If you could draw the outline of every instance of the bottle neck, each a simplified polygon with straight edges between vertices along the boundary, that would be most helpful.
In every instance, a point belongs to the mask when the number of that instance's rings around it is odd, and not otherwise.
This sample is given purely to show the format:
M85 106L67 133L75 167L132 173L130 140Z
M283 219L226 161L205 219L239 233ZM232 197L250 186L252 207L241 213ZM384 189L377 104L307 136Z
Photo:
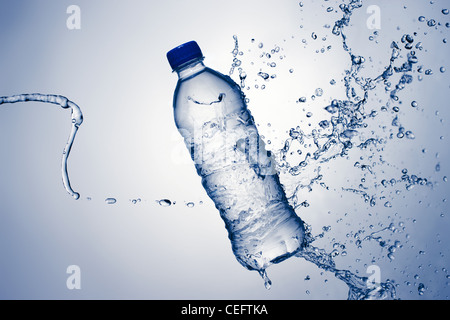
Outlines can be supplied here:
M204 64L203 63L203 57L195 59L194 59L180 66L176 69L173 71L176 71L180 80L185 79L192 76L197 74L202 71L206 68Z

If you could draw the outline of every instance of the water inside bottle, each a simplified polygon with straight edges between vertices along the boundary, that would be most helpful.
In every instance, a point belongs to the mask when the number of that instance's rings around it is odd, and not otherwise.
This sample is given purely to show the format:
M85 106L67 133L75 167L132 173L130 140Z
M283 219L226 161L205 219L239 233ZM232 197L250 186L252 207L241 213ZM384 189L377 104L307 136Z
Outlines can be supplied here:
M296 253L303 245L303 224L288 203L274 168L274 160L266 149L258 134L253 118L245 107L237 112L226 113L228 100L227 95L219 92L218 98L211 101L199 101L190 97L186 98L194 105L190 108L202 111L206 107L211 115L211 107L216 117L207 121L198 123L192 135L181 129L187 147L190 151L206 192L216 205L228 231L234 253L240 263L246 268L262 272L273 263L277 263ZM233 96L241 97L238 89Z

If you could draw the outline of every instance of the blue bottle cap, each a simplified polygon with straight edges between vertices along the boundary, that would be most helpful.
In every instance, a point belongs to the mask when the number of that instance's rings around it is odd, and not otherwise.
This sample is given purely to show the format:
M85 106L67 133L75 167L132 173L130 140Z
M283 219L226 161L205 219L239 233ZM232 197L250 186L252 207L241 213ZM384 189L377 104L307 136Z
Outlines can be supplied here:
M193 59L199 58L203 57L201 50L197 43L195 41L191 41L178 46L167 53L167 58L171 67L174 70L183 64Z

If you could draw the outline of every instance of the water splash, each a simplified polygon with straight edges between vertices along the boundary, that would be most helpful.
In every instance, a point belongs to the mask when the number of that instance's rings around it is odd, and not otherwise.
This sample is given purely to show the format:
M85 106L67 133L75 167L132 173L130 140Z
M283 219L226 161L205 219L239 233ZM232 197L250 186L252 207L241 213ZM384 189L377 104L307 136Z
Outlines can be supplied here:
M347 270L343 270L337 269L333 260L332 254L326 253L326 251L310 245L307 246L295 256L301 258L313 263L318 267L326 271L333 273L335 277L344 282L348 286L349 290L347 300L392 300L397 299L394 283L388 279L385 283L381 283L374 286L370 284L368 277L360 277Z
M71 131L67 142L64 148L62 158L62 166L61 168L63 184L67 192L76 200L80 199L80 194L72 189L69 178L67 166L68 160L72 146L78 130L83 121L83 116L81 110L78 105L63 96L59 95L45 94L34 93L32 94L24 94L0 97L0 104L11 103L26 102L30 101L35 102L40 102L56 104L65 109L71 108Z
M395 115L391 125L397 128L396 138L416 139L414 133L403 126L400 121L398 113L399 92L413 81L412 73L414 65L418 64L418 59L412 45L415 40L411 34L404 34L399 42L392 41L389 63L385 66L383 72L372 77L363 77L360 73L366 61L365 57L354 54L347 42L347 37L344 31L349 24L353 11L363 6L361 0L353 0L346 4L341 4L340 8L343 13L342 19L336 21L331 33L341 37L343 50L348 54L351 64L350 69L344 71L344 82L346 99L333 99L329 105L323 108L329 113L330 118L321 120L318 124L318 128L314 129L309 133L304 132L300 127L290 129L289 136L286 140L283 148L276 152L279 173L294 176L299 176L305 173L312 164L316 168L320 168L320 164L325 163L337 158L347 157L352 149L356 147L362 150L374 147L376 152L383 151L383 144L393 137L372 137L359 144L355 143L356 139L362 137L365 130L371 126L368 120L378 117L378 112L374 110L367 112L365 108L368 102L372 91L382 84L389 97L386 106L382 107L382 111L391 110ZM413 175L401 180L407 183L407 190L418 184L430 186L431 182ZM372 205L376 204L374 195L370 195L364 190L352 188L342 188L343 190L361 194L364 199ZM374 165L384 164L381 156L379 163L365 164L357 161L354 166L375 175ZM292 145L303 147L296 151L304 157L296 162L291 161ZM291 199L296 199L298 193L305 185L294 189ZM399 75L399 79L395 86L390 82L394 75ZM406 57L401 54L400 42L404 45L407 52ZM410 106L417 108L417 102L413 101ZM322 95L321 91L316 90L316 96ZM298 101L305 102L307 98L303 97ZM374 158L373 154L369 158Z
M320 120L309 132L299 126L288 129L288 136L279 150L271 150L276 157L277 171L289 185L285 185L291 205L296 209L310 206L301 193L305 190L311 191L314 185L319 185L329 191L321 173L322 165L337 159L350 158L351 153L359 150L365 152L353 166L365 175L358 187L341 187L340 190L347 191L360 195L372 208L378 205L390 211L396 203L386 195L389 186L402 184L407 192L416 186L434 187L430 179L409 173L407 169L402 169L399 177L379 178L380 171L384 174L383 165L392 166L385 161L381 154L389 140L401 139L414 140L416 136L412 130L402 124L400 109L402 102L399 97L402 90L413 82L413 72L419 72L418 80L421 81L421 74L432 75L432 70L420 66L416 50L423 51L423 44L415 39L417 33L406 33L397 41L391 41L389 59L380 72L370 76L362 76L362 71L369 60L355 52L347 43L346 27L350 25L350 20L354 10L361 8L363 4L361 0L350 0L339 5L343 17L335 22L331 32L335 36L340 37L343 50L347 53L350 64L342 79L344 85L345 99L333 99L324 108L330 118ZM312 239L297 255L332 273L349 287L348 299L396 299L394 282L390 280L380 284L375 288L367 284L368 278L357 276L347 270L337 269L333 260L336 252L328 253L311 245L320 235ZM379 87L387 93L387 100L381 108L383 123L386 117L392 115L391 123L392 129L385 135L385 123L379 124L383 129L381 134L372 129L369 139L364 138L374 123L373 119L380 116L379 111L366 109ZM357 247L361 247L362 241L376 240L387 251L387 258L394 260L394 252L401 247L400 241L391 242L383 240L380 233L385 230L393 230L391 225L373 232L364 238L359 238L362 233L356 232L355 237ZM267 81L273 78L263 69L264 65L254 75L255 81ZM323 89L319 88L311 95L311 101L324 94ZM419 103L413 99L409 102L412 110L419 108ZM366 180L369 176L373 181L374 188L368 188ZM370 41L378 41L379 32L375 31ZM296 103L307 103L307 98L303 95ZM239 52L237 37L235 35L235 52ZM304 110L306 118L312 118L313 114ZM312 40L317 40L317 32L311 34ZM261 275L267 284L267 272ZM265 52L260 57L270 59ZM334 85L337 81L333 78L329 84ZM398 188L394 194L400 194ZM262 43L258 48L263 49ZM306 44L305 38L302 42Z

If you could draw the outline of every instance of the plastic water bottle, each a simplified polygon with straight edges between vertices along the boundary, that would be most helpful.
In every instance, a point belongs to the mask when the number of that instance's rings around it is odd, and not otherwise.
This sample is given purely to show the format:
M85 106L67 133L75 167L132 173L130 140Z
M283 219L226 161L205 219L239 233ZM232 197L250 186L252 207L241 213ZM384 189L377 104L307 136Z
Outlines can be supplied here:
M172 69L179 75L173 102L175 123L185 142L208 196L213 200L228 231L234 255L243 266L250 270L257 270L265 279L267 276L265 270L270 265L285 260L301 250L305 240L304 224L289 204L275 169L275 162L270 152L265 149L264 143L259 137L254 120L246 106L245 98L239 87L231 78L209 68L204 65L202 52L195 40L176 47L166 54ZM266 286L271 283L267 277Z

